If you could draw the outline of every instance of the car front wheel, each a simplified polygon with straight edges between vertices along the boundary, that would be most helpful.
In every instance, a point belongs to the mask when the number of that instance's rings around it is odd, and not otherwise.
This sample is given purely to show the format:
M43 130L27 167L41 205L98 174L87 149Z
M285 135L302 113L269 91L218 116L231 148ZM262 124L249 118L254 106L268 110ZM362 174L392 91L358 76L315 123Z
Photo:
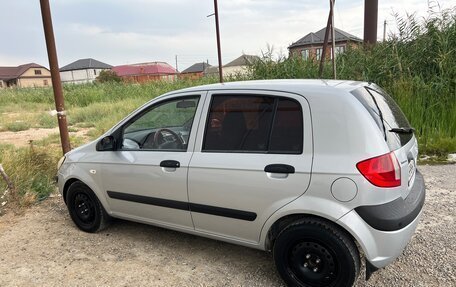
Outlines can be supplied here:
M92 190L86 185L80 181L76 181L70 185L66 197L66 201L70 216L79 229L84 230L82 231L93 233L103 229L107 224L109 217L105 210Z
M358 250L352 239L344 232L339 228L320 219L309 218L303 219L288 226L281 231L276 240L273 249L273 253L276 266L279 273L288 286L309 286L313 287L328 286L352 286L358 275L360 267L360 262Z

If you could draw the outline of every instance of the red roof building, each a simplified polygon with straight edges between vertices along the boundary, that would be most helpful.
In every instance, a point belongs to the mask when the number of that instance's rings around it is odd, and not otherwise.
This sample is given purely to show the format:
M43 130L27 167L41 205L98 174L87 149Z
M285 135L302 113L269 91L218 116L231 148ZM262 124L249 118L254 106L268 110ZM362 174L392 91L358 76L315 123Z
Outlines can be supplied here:
M151 62L149 63L144 63L128 65L124 65L113 67L112 69L118 76L122 77L124 81L131 82L142 83L150 81L171 81L177 79L178 72L170 65L164 62Z

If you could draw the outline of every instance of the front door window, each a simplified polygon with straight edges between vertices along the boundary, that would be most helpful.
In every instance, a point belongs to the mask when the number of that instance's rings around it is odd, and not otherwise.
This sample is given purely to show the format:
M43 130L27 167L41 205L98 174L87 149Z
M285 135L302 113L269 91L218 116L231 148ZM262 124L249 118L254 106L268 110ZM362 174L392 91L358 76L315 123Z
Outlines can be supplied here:
M199 97L186 97L164 102L154 106L134 119L123 129L122 150L155 150L178 151L186 151L195 113L198 103Z

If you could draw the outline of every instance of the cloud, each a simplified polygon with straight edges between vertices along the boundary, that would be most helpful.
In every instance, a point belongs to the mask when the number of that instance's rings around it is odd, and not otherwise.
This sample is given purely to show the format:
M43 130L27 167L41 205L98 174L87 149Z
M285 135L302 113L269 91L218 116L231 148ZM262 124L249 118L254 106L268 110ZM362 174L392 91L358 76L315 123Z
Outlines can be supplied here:
M173 64L177 54L180 70L196 62L209 60L212 65L217 61L215 34L214 17L205 17L213 12L213 1L177 0L71 0L59 1L53 0L51 4L60 65L63 65L81 58L92 57L113 65L149 61L162 60ZM325 26L329 10L328 1L262 0L219 0L219 5L223 61L227 63L242 53L258 54L270 44L287 55L287 46L310 32L318 30ZM38 1L16 0L3 3L0 12L0 23L3 40L0 46L0 65L11 64L20 64L31 61L46 65L47 59ZM362 38L363 34L363 0L336 0L335 26ZM417 11L420 16L426 15L427 7L427 0L379 0L378 36L382 36L383 20L388 20L388 30L394 31L394 19L391 15L393 10L401 14ZM443 8L453 5L451 0L440 0Z

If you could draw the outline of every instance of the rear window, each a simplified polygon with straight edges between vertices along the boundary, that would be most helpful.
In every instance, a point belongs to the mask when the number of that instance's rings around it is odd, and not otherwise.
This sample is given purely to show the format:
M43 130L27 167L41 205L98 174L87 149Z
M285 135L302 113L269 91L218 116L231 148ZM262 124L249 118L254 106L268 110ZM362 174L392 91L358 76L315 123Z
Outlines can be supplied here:
M352 93L361 103L364 106L375 121L377 125L384 135L386 141L390 149L391 150L395 150L403 146L411 140L414 134L410 133L397 133L389 131L394 128L411 128L410 124L400 108L392 98L384 91L377 86L372 87L365 87L354 90ZM383 123L381 119L383 116Z

